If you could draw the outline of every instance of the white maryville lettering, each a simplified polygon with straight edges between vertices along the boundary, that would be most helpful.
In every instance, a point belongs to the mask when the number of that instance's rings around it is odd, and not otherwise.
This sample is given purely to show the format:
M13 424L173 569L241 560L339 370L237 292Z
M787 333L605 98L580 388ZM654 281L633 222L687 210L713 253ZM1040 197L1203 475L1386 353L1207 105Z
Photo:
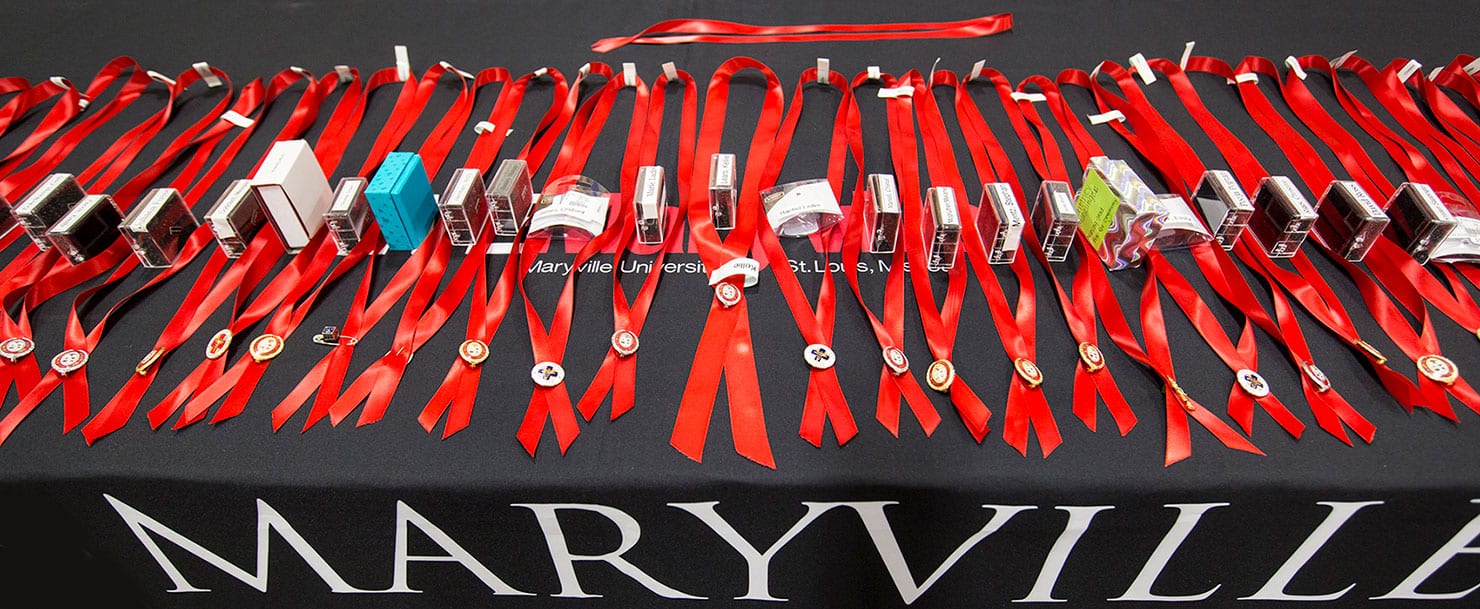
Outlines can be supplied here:
M535 513L536 519L545 537L562 589L555 597L582 598L601 598L599 594L589 594L583 590L576 575L574 566L576 562L605 562L652 592L664 598L701 600L705 598L687 594L661 583L623 557L639 540L641 531L638 522L630 515L614 507L595 504L540 503L536 504L513 504L514 507L526 508ZM566 536L559 521L558 514L560 510L590 512L606 518L618 527L621 537L618 549L603 554L591 555L573 554L566 542Z
M1480 515L1469 522L1404 580L1391 591L1371 600L1454 600L1462 598L1479 589L1480 584L1462 591L1450 593L1422 593L1417 590L1425 581L1452 559L1461 554L1480 554L1480 547L1469 546L1480 534ZM1480 504L1480 499L1472 499L1471 504Z
M1295 601L1318 602L1337 600L1354 588L1354 583L1335 593L1316 595L1299 595L1289 594L1284 590L1298 573L1310 560L1356 512L1369 506L1382 505L1382 500L1361 502L1318 502L1318 504L1330 507L1331 511L1326 517L1265 584L1257 593L1238 600Z
M916 583L883 508L898 502L858 502L854 503L828 503L816 504L823 506L847 506L858 513L905 604L911 604L917 600L968 552L984 539L994 533L1020 512L1037 509L1033 506L1017 506L985 505L981 507L993 510L993 516L983 527L964 541L922 582Z
M441 529L402 501L396 501L397 523L395 545L395 557L392 587L382 592L391 593L420 593L420 590L412 589L408 583L408 567L410 562L454 562L460 564L497 595L533 596L532 593L521 591L504 582ZM444 551L445 555L410 555L408 548L408 525L413 526Z
M1152 593L1153 585L1174 554L1206 512L1217 507L1227 507L1229 503L1196 503L1194 504L1168 504L1164 507L1177 509L1179 513L1176 521L1163 538L1129 588L1122 596L1107 600L1114 601L1168 602L1202 601L1212 596L1222 585L1218 584L1202 594L1169 596Z
M209 592L208 588L201 588L191 584L164 553L151 534L159 536L264 594L268 589L270 534L275 531L335 593L368 593L377 591L359 589L350 585L331 568L323 558L280 514L264 501L257 499L256 572L251 573L235 565L156 520L110 495L104 494L105 498L126 523L171 580L174 586L169 592Z
M701 502L697 503L671 503L667 505L691 513L709 527L742 556L747 564L747 593L735 600L787 601L787 599L772 596L769 590L769 564L776 554L798 534L821 515L841 505L806 502L807 512L785 533L766 550L762 553L742 535L714 509L718 502Z
M1057 506L1056 509L1068 512L1069 516L1063 531L1052 547L1042 566L1032 589L1026 597L1012 601L1015 602L1067 602L1066 600L1053 598L1053 589L1061 573L1070 554L1090 525L1095 515L1102 511L1114 509L1114 506Z

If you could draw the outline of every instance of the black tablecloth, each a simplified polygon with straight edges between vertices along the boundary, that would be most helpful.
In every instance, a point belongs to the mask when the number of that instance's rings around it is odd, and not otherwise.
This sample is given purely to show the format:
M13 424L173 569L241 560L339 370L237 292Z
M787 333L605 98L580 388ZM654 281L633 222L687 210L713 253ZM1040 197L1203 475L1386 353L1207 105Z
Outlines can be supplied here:
M604 607L756 604L781 598L806 606L1007 606L1010 600L1058 598L1074 607L1145 606L1148 595L1187 596L1201 607L1279 607L1266 583L1325 521L1286 594L1335 595L1326 605L1473 606L1475 599L1386 601L1446 543L1465 546L1475 532L1480 426L1466 407L1458 425L1427 412L1405 413L1351 354L1307 316L1301 319L1321 367L1379 430L1373 444L1348 447L1316 428L1298 392L1298 373L1261 334L1262 372L1310 428L1297 442L1260 414L1252 439L1268 456L1229 451L1198 430L1191 460L1164 469L1163 397L1156 379L1114 351L1109 360L1141 423L1121 438L1103 414L1100 432L1090 433L1069 411L1075 350L1039 268L1039 362L1065 444L1048 458L1019 456L999 434L1010 371L978 288L968 290L955 360L995 412L987 441L975 443L942 396L933 396L946 421L928 440L907 418L897 439L872 420L879 352L852 297L839 298L836 341L839 375L862 432L849 445L814 448L797 437L807 375L797 356L804 345L768 272L751 294L756 354L777 470L762 468L733 453L723 398L716 406L704 462L691 462L667 443L686 377L693 358L710 292L697 272L665 275L639 357L637 408L613 423L604 408L563 457L549 432L532 460L513 439L531 389L529 336L517 305L496 336L471 427L444 441L415 422L462 340L466 307L415 358L385 420L370 426L271 431L267 413L324 351L306 340L312 329L341 321L355 286L346 281L327 295L265 378L245 415L224 424L152 432L141 418L89 448L76 433L60 436L61 396L54 396L0 448L0 571L8 606L251 606L378 607L466 605ZM172 74L205 59L243 83L296 64L320 74L339 63L371 70L392 64L391 46L406 43L416 69L444 60L470 71L495 64L521 74L547 64L572 74L584 61L635 62L649 79L669 60L704 81L723 59L746 53L774 67L788 89L818 55L849 76L873 64L895 74L932 66L964 72L979 58L1014 80L1143 53L1176 58L1190 39L1198 52L1235 62L1244 55L1339 54L1355 47L1375 63L1408 56L1434 67L1473 47L1472 7L1456 3L1117 2L1037 3L870 2L594 3L545 2L325 3L305 2L11 3L0 42L6 76L86 78L114 54L131 54L149 68ZM816 44L633 46L596 57L587 45L671 17L711 17L759 24L946 20L1012 11L1015 30L986 39ZM190 269L137 303L94 353L90 374L95 409L124 382L188 289ZM591 379L611 333L609 280L593 273L580 280L567 371L577 391ZM1217 408L1233 381L1179 314L1167 324L1187 390ZM1202 97L1274 173L1291 173L1289 164L1218 79L1196 76ZM820 176L828 112L809 112L781 180ZM585 173L614 184L631 95L624 93ZM1480 581L1480 563L1460 554L1422 584L1421 593L1458 593ZM1145 89L1211 166L1220 158L1165 85ZM861 96L869 171L888 171L882 103ZM976 97L1032 193L1037 181L990 90ZM58 351L70 293L41 308L34 321L40 355ZM1474 336L1436 314L1440 342L1463 371L1480 367ZM198 359L209 329L181 348L143 404L152 406ZM752 79L736 85L727 142L740 142L761 91ZM784 538L769 567L750 571L704 503L760 552ZM357 167L394 97L378 94L343 166ZM1365 337L1381 334L1348 281L1322 262ZM243 177L288 113L283 105L226 175ZM1091 131L1112 157L1128 158L1161 191L1151 170L1106 126ZM562 277L535 273L529 283L538 307L550 311ZM358 348L357 370L390 344L389 319ZM906 350L919 369L930 359L912 313ZM1135 303L1143 272L1113 275L1121 300ZM76 171L104 148L106 136L92 139L62 167ZM1402 176L1375 144L1341 116L1393 179ZM503 155L527 138L537 113L525 110ZM661 162L672 165L676 113L670 110ZM440 184L472 146L468 133L435 183ZM1339 114L1327 82L1318 74L1310 87ZM526 107L546 104L551 89L535 87ZM1092 111L1086 92L1069 90L1075 109ZM424 119L406 141L419 143L436 121ZM866 289L879 296L883 275L863 274ZM1196 277L1190 257L1173 253L1174 264ZM452 553L465 565L415 559ZM474 115L486 116L493 96L482 96ZM562 551L610 561L563 560ZM187 102L181 113L203 112L207 103ZM142 285L144 272L113 294ZM1234 312L1215 306L1227 328Z

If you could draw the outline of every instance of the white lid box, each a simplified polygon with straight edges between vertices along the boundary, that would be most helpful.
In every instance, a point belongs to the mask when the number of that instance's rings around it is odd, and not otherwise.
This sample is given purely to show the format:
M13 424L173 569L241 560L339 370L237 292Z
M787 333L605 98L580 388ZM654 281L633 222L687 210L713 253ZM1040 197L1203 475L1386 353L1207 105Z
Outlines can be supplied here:
M290 252L303 248L324 224L324 216L333 201L333 192L311 148L305 140L289 140L275 143L251 180L251 186L258 196L269 221Z

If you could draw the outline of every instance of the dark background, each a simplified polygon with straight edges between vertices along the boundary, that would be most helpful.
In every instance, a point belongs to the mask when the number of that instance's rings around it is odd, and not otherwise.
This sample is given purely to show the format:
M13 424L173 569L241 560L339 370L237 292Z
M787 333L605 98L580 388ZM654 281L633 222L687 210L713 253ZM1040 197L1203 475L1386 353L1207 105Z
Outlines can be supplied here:
M897 440L872 420L879 357L866 323L845 290L838 305L839 374L862 433L846 447L815 449L795 436L806 386L800 339L769 274L751 294L756 347L776 472L756 466L732 452L722 397L715 410L704 463L690 462L667 444L710 294L697 276L671 275L661 285L639 357L637 409L612 424L604 408L563 458L548 431L534 460L513 439L529 394L527 332L517 302L497 335L472 426L447 441L425 433L414 419L448 367L466 320L461 310L414 361L384 422L297 433L303 415L273 435L267 412L323 352L306 340L318 326L341 321L354 287L349 281L325 297L263 380L246 414L223 425L153 433L141 417L196 361L217 320L178 351L128 427L89 448L76 433L60 437L60 395L43 405L0 450L1 583L23 595L44 591L84 597L94 589L68 586L79 577L99 582L110 600L161 606L433 603L483 598L466 573L415 581L428 595L334 599L293 557L274 562L274 591L260 595L178 551L172 554L196 583L218 590L210 596L164 595L169 582L101 497L106 491L250 569L253 498L264 498L304 531L337 541L319 547L334 565L366 559L368 573L387 571L394 500L403 499L450 531L483 531L490 556L536 556L498 573L545 596L516 602L538 605L557 589L532 520L508 504L541 501L606 503L630 510L646 525L673 518L665 502L719 500L752 515L759 539L773 539L800 515L799 501L884 499L903 502L898 523L919 579L983 518L982 502L1040 505L1022 519L1036 528L988 540L996 548L1028 548L1020 561L970 556L920 601L919 606L964 606L989 571L993 602L1023 596L1061 522L1051 505L1119 505L1124 511L1083 542L1058 589L1082 607L1121 593L1173 518L1163 503L1230 500L1235 507L1223 521L1210 516L1190 563L1166 573L1168 593L1192 593L1222 581L1226 589L1203 606L1227 606L1253 592L1323 514L1315 500L1392 500L1386 524L1339 548L1311 593L1339 589L1373 564L1352 557L1390 547L1394 563L1360 584L1347 601L1385 593L1465 520L1478 483L1475 414L1462 407L1460 426L1425 412L1405 414L1350 354L1306 316L1301 319L1318 361L1346 397L1379 428L1373 445L1348 448L1317 428L1299 393L1298 372L1261 335L1262 371L1309 430L1296 442L1259 414L1253 438L1267 458L1230 451L1195 430L1193 459L1165 469L1161 389L1152 377L1113 351L1110 364L1142 422L1122 439L1102 411L1101 433L1090 433L1069 412L1075 350L1039 268L1039 362L1065 444L1049 458L1021 457L999 439L1010 370L976 286L969 288L955 361L994 412L991 435L978 447L942 398L935 401L946 421L928 441L906 414ZM572 75L584 61L634 62L649 81L671 60L703 82L722 60L745 53L773 67L791 96L797 76L821 55L849 76L873 64L895 74L939 66L964 74L978 58L1015 80L1132 55L1178 57L1185 42L1234 64L1243 55L1340 54L1353 48L1380 67L1393 57L1414 57L1430 69L1473 49L1475 8L1461 3L1121 2L916 2L315 3L311 2L11 3L0 40L0 73L37 79L60 74L82 84L111 57L128 53L149 68L172 75L203 59L228 71L239 85L296 64L321 75L341 63L369 72L393 64L392 45L407 44L415 70L445 59L467 71L502 65L518 75L548 65ZM631 46L598 57L588 45L671 17L709 17L761 24L948 20L1013 12L1014 31L985 39L814 44ZM773 592L810 605L897 606L897 598L861 530L840 524L808 532L774 564ZM197 271L189 270L142 300L106 338L89 368L95 409L102 406L158 334ZM609 279L593 276L579 281L575 333L565 361L573 393L585 388L606 347L611 328ZM1232 379L1178 314L1167 323L1186 389L1219 411ZM1219 79L1195 77L1202 98L1278 174L1290 168ZM808 113L781 180L818 177L831 116L808 92ZM739 560L721 546L727 580L676 563L650 569L661 581L716 599L737 596ZM585 173L614 184L632 95L624 92ZM708 532L686 525L651 534L631 556L644 567L680 559L672 550ZM1037 182L991 91L977 90L976 100L1015 161L1028 193ZM760 95L753 83L736 85L725 142L738 148L752 126ZM869 171L887 171L882 104L861 92ZM1219 158L1161 82L1145 90L1213 167ZM288 113L281 102L217 188L196 206L202 212L229 178L243 177ZM391 106L393 95L377 95L336 179L359 165ZM1474 336L1435 314L1445 352L1466 371L1480 366ZM57 351L70 294L43 306L35 321L39 355ZM596 566L587 590L602 589L611 605L659 599ZM502 156L517 152L550 96L546 87L530 94ZM61 168L80 170L129 122L120 118L91 138ZM1368 340L1379 334L1350 285L1325 263ZM391 317L358 348L357 371L390 344ZM1435 582L1436 590L1464 589L1476 578L1462 558ZM847 540L856 558L822 566L807 559L807 548L839 553L827 540ZM548 315L561 281L550 275L530 279L538 307ZM1110 129L1091 129L1108 153L1146 168ZM930 360L912 315L907 350L919 374ZM672 166L678 113L670 102L660 163ZM1122 302L1135 302L1141 271L1115 275ZM1341 114L1341 119L1395 179L1398 169ZM193 88L181 115L203 112L215 99ZM470 133L454 148L436 189L472 146ZM429 109L402 148L418 145L436 120ZM832 578L848 591L830 597L810 583ZM1084 114L1094 107L1086 92L1070 90L1070 102ZM1322 75L1309 87L1339 115ZM1226 325L1235 318L1195 279ZM487 115L493 90L480 97L473 122ZM1188 256L1173 255L1180 269L1196 274ZM883 277L863 275L877 298ZM962 173L973 175L957 134ZM818 276L801 276L810 293Z

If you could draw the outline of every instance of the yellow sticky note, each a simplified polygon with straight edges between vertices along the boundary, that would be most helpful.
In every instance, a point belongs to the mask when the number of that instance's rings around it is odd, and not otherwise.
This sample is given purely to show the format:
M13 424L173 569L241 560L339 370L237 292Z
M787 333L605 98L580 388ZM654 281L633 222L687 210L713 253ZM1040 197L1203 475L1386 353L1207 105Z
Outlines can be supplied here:
M1075 207L1080 219L1079 229L1084 238L1097 250L1101 247L1114 222L1117 209L1119 205L1119 198L1103 180L1098 172L1089 170L1075 202Z

